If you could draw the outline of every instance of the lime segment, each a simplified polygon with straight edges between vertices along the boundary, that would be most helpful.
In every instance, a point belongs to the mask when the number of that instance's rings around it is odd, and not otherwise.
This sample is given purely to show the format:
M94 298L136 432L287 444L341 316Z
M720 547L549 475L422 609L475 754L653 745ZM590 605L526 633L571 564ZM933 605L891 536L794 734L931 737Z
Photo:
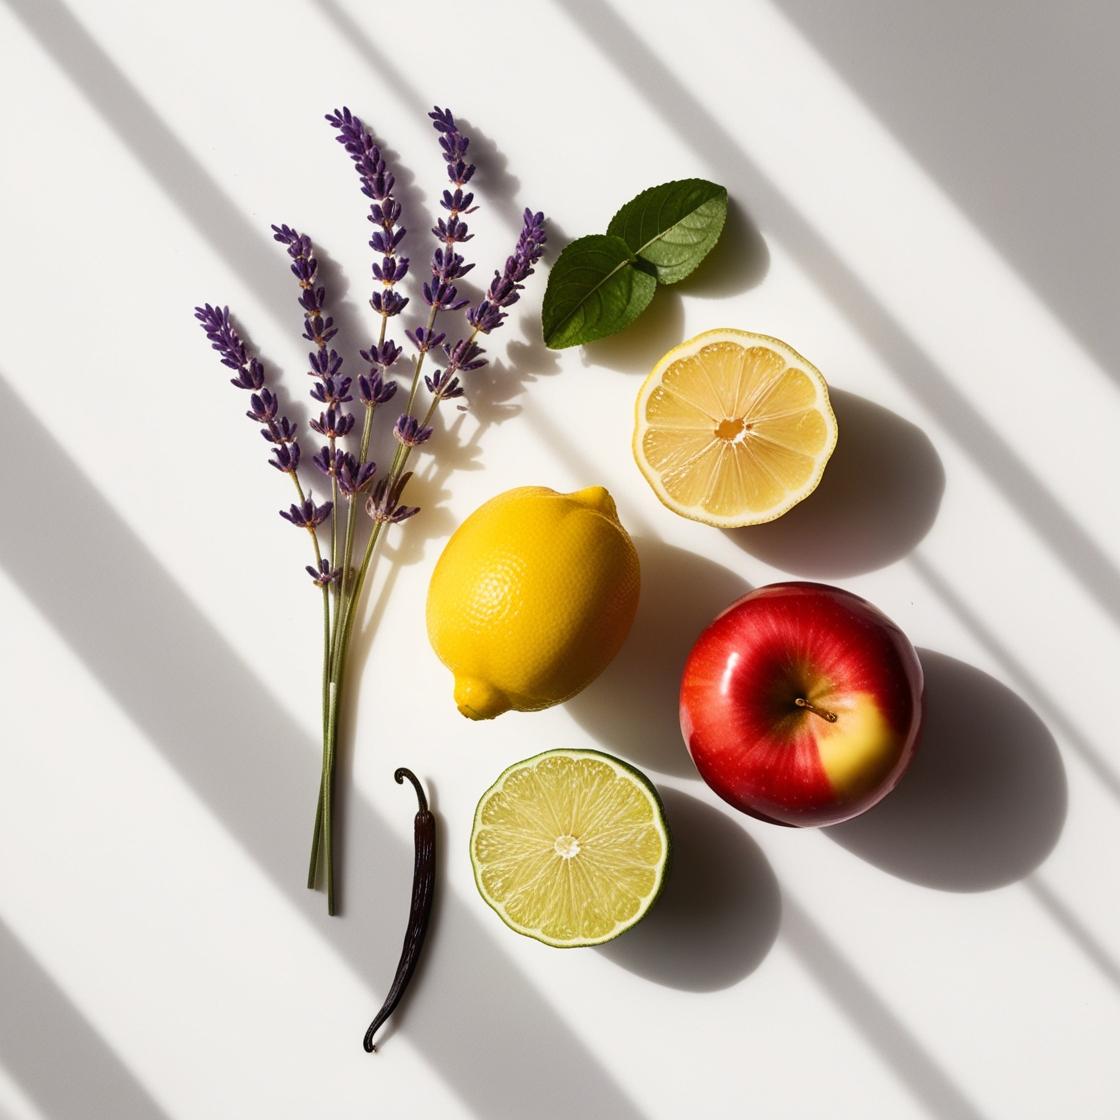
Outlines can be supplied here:
M644 917L662 887L669 849L669 837L661 803L652 784L638 771L612 756L589 750L553 750L522 761L508 768L482 797L476 811L470 847L476 882L484 899L513 930L552 946L570 947L600 944L616 937Z

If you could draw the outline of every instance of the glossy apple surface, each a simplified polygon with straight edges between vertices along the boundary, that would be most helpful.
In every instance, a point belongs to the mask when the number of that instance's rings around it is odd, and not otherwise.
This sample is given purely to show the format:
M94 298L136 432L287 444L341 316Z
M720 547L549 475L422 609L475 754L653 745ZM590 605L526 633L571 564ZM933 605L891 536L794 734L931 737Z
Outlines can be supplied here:
M761 587L742 598L717 617L694 644L683 672L680 699L681 731L700 775L726 801L761 820L793 826L820 826L844 821L870 808L895 786L912 758L921 724L923 675L915 650L901 630L870 602L836 587L793 581Z

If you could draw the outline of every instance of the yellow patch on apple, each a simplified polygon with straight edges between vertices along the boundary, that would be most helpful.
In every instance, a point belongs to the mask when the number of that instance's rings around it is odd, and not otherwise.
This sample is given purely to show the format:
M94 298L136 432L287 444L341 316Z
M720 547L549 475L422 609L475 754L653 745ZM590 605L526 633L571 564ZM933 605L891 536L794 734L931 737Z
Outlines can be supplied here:
M827 778L839 798L848 799L858 798L881 781L897 761L901 740L884 719L876 699L869 693L857 692L833 699L813 698L814 703L835 713L838 718L834 724L814 720L814 730L821 762Z

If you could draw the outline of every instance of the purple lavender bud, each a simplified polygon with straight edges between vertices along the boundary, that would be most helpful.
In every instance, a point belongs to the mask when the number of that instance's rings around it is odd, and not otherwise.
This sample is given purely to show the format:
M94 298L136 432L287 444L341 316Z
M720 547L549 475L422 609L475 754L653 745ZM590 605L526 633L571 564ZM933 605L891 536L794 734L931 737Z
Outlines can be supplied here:
M338 476L338 485L341 492L348 498L352 498L369 486L376 472L376 464L372 462L366 462L359 467L353 456L347 456Z
M431 271L434 278L450 281L463 277L474 268L474 264L465 264L462 256L449 249L445 250L438 248L433 253Z
M345 463L347 453L337 448L332 452L328 446L324 445L312 459L313 464L317 467L320 472L328 476L338 476L341 472L342 468Z
M310 395L316 401L337 407L342 404L351 402L353 398L349 391L353 380L348 377L337 378L327 377L311 388Z
M391 285L404 278L408 271L409 265L409 258L397 258L386 254L380 262L374 262L371 267L374 278L386 286Z
M487 364L487 359L483 358L484 349L471 339L461 339L452 346L445 345L444 349L449 359L450 367L453 371L471 372Z
M266 424L274 419L277 415L279 404L278 400L272 392L266 388L262 388L259 393L253 393L250 399L251 409L245 413L251 419L262 424Z
M387 290L379 292L373 292L369 302L371 307L377 313L389 317L397 315L407 306L409 299L392 290Z
M422 286L422 293L426 303L438 310L443 309L454 311L466 307L469 301L457 299L458 292L456 286L440 280L434 284L426 283Z
M403 229L388 233L380 229L371 234L369 245L376 252L383 254L390 254L395 252L405 234ZM373 221L372 216L368 220Z
M261 432L262 437L272 444L284 444L294 442L298 437L298 427L284 416L277 421L262 427Z
M390 339L385 339L379 346L373 345L367 350L360 351L360 355L372 366L378 366L387 371L398 359L402 352L402 348Z
M308 353L310 368L309 375L321 378L338 376L342 366L342 358L334 349L328 350L318 350Z
M454 193L445 190L439 204L445 209L459 214L474 212L477 208L473 206L474 197L473 193L466 193L457 188Z
M307 317L305 321L305 327L302 337L321 348L326 346L337 334L337 329L334 325L333 318L329 317L324 318L316 314Z
M388 381L383 378L379 370L372 369L369 376L359 376L359 393L364 404L368 407L384 403L391 399L397 391L399 385L394 381Z
M394 434L399 443L408 447L416 447L429 440L434 430L430 427L424 427L419 420L407 414L402 414L398 419L394 428Z
M333 507L332 503L328 501L321 505L316 505L312 495L308 495L302 502L290 506L288 511L280 510L280 516L294 525L312 530L322 523L329 515Z
M313 316L321 314L325 300L325 288L308 286L301 289L298 301L306 316Z
M440 345L446 337L445 333L421 328L405 331L407 336L420 352L425 352Z
M464 392L457 377L451 369L436 372L435 376L425 375L424 381L430 392L441 400L452 399L462 396Z
M355 422L354 416L343 412L330 406L315 419L311 419L308 426L321 435L329 439L341 438L348 434L353 427Z
M468 228L465 223L453 217L449 219L438 218L431 231L436 238L449 246L458 242L464 242L472 239L474 235L467 232Z
M282 472L295 474L300 461L300 446L297 442L281 443L274 447L272 451L273 458L269 460L270 464Z
M371 497L367 500L366 511L375 522L388 523L398 523L405 520L419 512L419 507L409 507L399 504L401 493L412 476L411 472L403 474L391 489L388 485L388 479L382 479L375 486Z
M480 333L488 334L502 324L506 316L499 308L484 299L467 313L467 319Z
M523 213L523 228L517 244L515 252L519 255L529 258L534 264L539 258L547 239L545 231L545 217L543 212L533 212L527 207Z
M342 573L340 568L332 568L328 559L320 558L317 568L307 565L305 569L311 577L315 585L321 588L326 587L340 579Z

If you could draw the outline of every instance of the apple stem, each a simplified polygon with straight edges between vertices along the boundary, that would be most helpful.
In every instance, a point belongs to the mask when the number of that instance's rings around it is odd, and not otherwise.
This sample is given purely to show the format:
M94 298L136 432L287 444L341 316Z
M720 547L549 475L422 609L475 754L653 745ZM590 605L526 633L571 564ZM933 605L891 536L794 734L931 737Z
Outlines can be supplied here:
M838 717L835 713L818 708L804 698L798 697L794 702L796 706L813 713L830 723L837 722Z

